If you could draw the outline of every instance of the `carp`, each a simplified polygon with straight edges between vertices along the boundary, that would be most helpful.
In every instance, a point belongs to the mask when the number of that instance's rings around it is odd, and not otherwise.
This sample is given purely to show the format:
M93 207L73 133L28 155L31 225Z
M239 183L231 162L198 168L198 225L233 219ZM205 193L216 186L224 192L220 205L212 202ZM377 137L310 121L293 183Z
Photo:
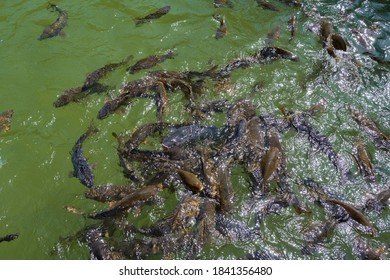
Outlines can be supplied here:
M372 198L368 199L365 203L365 210L380 212L382 212L387 204L387 203L390 198L390 187L388 187L388 188L375 195L374 198Z
M91 88L98 83L98 81L104 77L109 73L126 64L131 60L134 58L131 54L130 56L129 56L123 60L117 63L111 63L99 68L92 72L88 74L83 84L82 89L83 91Z
M204 187L203 183L199 180L195 174L191 172L183 170L177 170L177 172L185 184L193 193L197 193L201 192L204 188Z
M347 203L345 203L335 199L330 198L325 200L331 203L336 204L344 208L348 213L351 218L360 224L366 227L371 229L372 236L373 235L377 232L375 228L369 219L361 212L358 209L351 205Z
M354 148L355 152L353 155L353 157L358 165L361 175L365 177L370 181L374 181L375 180L375 176L373 171L373 167L370 159L368 153L363 144L359 143L357 143Z
M150 185L142 187L133 191L118 201L109 209L96 214L89 217L95 219L100 219L115 216L122 213L135 205L140 202L145 201L156 195L156 194L164 189L161 183L156 185Z
M59 15L55 22L54 22L49 26L44 29L38 40L42 40L57 36L58 35L62 35L63 33L62 29L67 25L68 17L68 16L67 12L52 4L50 4L48 8L59 13Z
M113 185L107 185L105 186L98 186L89 188L87 192L85 192L85 196L86 198L101 202L107 202L118 201L122 199L127 195L135 191L134 190L133 188L129 186Z
M193 143L197 141L204 140L215 140L219 139L220 133L217 127L198 124L191 124L193 125L183 126L178 128L164 138L161 145L165 148L170 148L184 145Z
M12 109L1 113L0 114L0 130L7 131L10 129L10 123L13 116L14 111Z
M383 132L379 129L376 123L357 110L351 107L350 110L353 120L359 125L360 129L364 131L373 141L376 146L381 149L383 149L387 151L390 151L390 138Z
M227 28L225 18L222 16L214 16L214 20L215 18L218 22L219 20L220 25L217 30L215 35L215 39L220 39L224 37L227 33Z
M243 242L247 241L251 242L259 238L253 229L249 228L247 225L240 221L230 218L226 216L222 213L216 213L216 230L231 241L236 241Z
M361 259L366 260L385 260L388 250L389 249L384 246L380 246L378 247L370 245L368 242L365 242L359 238L356 238L353 242L353 247L354 251L358 254Z
M127 73L132 74L144 69L148 69L153 67L160 63L164 62L167 59L172 59L175 57L175 53L171 50L166 53L167 54L161 55L153 55L138 61L133 65L126 69Z
M266 153L262 159L261 160L261 168L263 180L260 186L262 190L262 192L265 192L266 186L269 181L274 177L277 171L278 165L279 167L279 162L281 151L276 147L271 147Z
M92 228L87 231L85 235L85 239L87 243L90 250L91 258L93 260L112 260L112 254L108 244L107 243L103 238L101 230L98 228Z
M286 59L293 61L298 62L299 60L298 56L287 50L278 47L270 46L269 47L265 47L262 49L260 51L256 56L258 60L266 60L264 59L272 60L281 58Z
M214 7L217 8L221 8L225 7L232 8L234 7L234 5L231 0L214 0Z
M15 233L17 234L9 234L5 236L1 237L0 238L0 243L3 242L9 242L14 240L18 238L19 234Z
M199 208L201 201L200 197L196 195L185 195L179 203L174 210L165 217L157 222L149 228L141 230L146 234L153 236L163 236L167 234L173 233L185 230L192 226L192 222L196 219L198 215L200 210Z
M326 41L331 33L333 32L333 27L332 23L325 19L321 19L319 25L320 23L320 30L319 28L320 37L324 44L326 43Z
M291 35L289 41L290 41L294 38L296 30L296 16L294 15L292 15L289 20L288 23Z
M152 13L147 15L147 16L141 18L137 18L135 19L135 23L137 27L144 23L148 22L153 19L157 19L167 14L171 9L171 7L169 6L165 6Z
M84 142L89 136L98 132L98 129L91 123L87 131L81 135L79 139L76 142L72 149L71 154L72 161L74 169L73 175L80 180L81 183L90 189L94 184L94 175L91 167L86 159L82 149L82 146Z
M304 245L301 251L303 254L308 255L313 254L317 246L319 245L328 239L333 232L338 222L334 219L330 219L332 220L322 223L312 228L305 233L304 240Z
M279 11L279 9L275 6L270 3L266 0L256 0L257 3L259 7L262 7L264 9L274 11Z

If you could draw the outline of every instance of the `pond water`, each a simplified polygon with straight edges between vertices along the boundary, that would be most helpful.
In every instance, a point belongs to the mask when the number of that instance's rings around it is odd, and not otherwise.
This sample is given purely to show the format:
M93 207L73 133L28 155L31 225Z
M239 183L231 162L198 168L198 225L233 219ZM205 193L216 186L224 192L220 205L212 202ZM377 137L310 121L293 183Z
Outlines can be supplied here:
M234 191L234 209L230 218L255 232L253 239L240 240L219 233L191 258L200 259L242 259L262 249L285 259L357 259L361 257L353 245L358 240L380 247L390 244L390 214L388 205L379 212L364 211L378 232L373 236L363 231L356 222L339 223L313 254L302 254L305 233L329 218L324 209L308 199L308 189L299 182L308 177L322 185L333 197L357 207L364 205L368 198L388 188L390 184L390 152L379 148L352 118L348 108L352 106L377 123L383 133L390 136L390 5L388 1L303 1L302 7L294 7L278 1L269 0L279 11L263 10L254 0L230 1L234 5L216 8L211 0L121 1L56 1L56 5L69 15L62 35L43 40L38 39L43 30L57 19L58 13L49 11L47 1L20 1L2 0L0 4L0 113L12 109L14 113L8 131L0 131L0 237L14 232L20 235L15 241L0 243L0 259L90 259L89 246L76 234L89 226L100 222L65 210L66 205L87 213L94 213L108 208L107 204L84 198L85 188L77 178L69 176L73 168L70 152L74 144L92 122L100 131L83 142L83 149L88 161L93 167L96 186L111 184L123 185L130 184L119 165L117 150L118 143L111 133L129 135L142 125L157 121L155 101L147 98L133 98L131 106L123 106L117 112L102 120L97 119L97 113L107 101L117 96L123 83L147 76L147 69L128 75L125 68L143 58L173 50L175 57L160 63L150 70L204 71L215 65L221 68L239 58L250 56L270 44L288 50L300 58L298 62L282 59L233 70L227 83L207 82L205 92L197 101L226 100L233 103L244 98L255 104L257 115L273 114L282 120L281 106L300 112L326 99L324 111L307 119L308 123L327 138L352 173L351 178L341 183L336 169L321 151L314 151L305 137L299 136L293 128L284 132L281 139L287 163L287 178L294 194L311 208L311 213L298 215L290 206L268 215L259 222L251 211L258 206L251 197L251 182L242 164L234 164L230 178ZM59 108L53 107L53 102L67 89L81 86L87 74L107 64L120 62L131 54L132 61L110 73L100 81L109 87L105 92L87 96L81 100ZM176 186L176 192L165 190L157 196L156 201L130 213L128 221L139 227L145 227L165 216L174 209L186 191L184 186ZM321 18L328 20L347 42L347 52L337 51L336 59L327 53L316 31ZM164 120L170 123L180 123L193 120L186 107L188 101L180 90L168 93L169 101ZM370 154L375 176L373 183L361 176L352 156L354 144L362 142ZM166 5L172 7L168 14L137 27L133 19L149 14ZM105 237L114 249L120 243L130 243L135 236L119 232ZM226 112L207 115L202 122L222 128L227 120ZM189 258L177 248L167 253L148 254L147 258ZM214 15L224 16L228 34L217 40L215 34L220 24ZM296 30L292 40L288 23L292 16L296 16ZM269 198L279 190L271 181ZM155 137L144 146L152 150ZM148 242L151 238L138 234L137 238ZM272 39L267 37L271 30L276 31ZM260 90L253 90L256 84L262 85Z

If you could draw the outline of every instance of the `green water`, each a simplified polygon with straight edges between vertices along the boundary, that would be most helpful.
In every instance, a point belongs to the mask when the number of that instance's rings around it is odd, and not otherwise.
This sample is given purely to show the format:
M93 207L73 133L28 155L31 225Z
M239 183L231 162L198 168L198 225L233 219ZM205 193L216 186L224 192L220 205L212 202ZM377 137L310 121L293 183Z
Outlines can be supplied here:
M381 64L362 54L367 48L359 43L353 30L364 33L372 42L368 50L384 61L390 61L390 4L386 1L305 1L303 9L287 6L276 1L270 1L280 8L279 12L267 11L257 7L256 1L232 1L235 7L215 9L211 0L193 1L57 1L57 5L69 13L68 25L63 30L65 35L41 41L37 40L42 31L57 18L57 13L47 11L47 1L27 1L1 0L0 5L0 113L13 108L14 114L9 132L0 132L0 237L10 233L20 233L17 241L0 243L0 259L89 259L88 246L76 242L58 245L61 237L69 236L92 223L81 216L64 211L64 206L73 206L88 212L104 209L105 205L84 198L85 187L76 179L68 176L73 167L69 152L80 135L85 132L92 120L100 129L99 133L86 141L83 147L89 161L94 167L96 185L127 183L118 164L115 139L111 136L112 132L131 132L142 124L156 121L156 109L153 100L137 100L122 112L103 120L96 120L97 113L104 103L117 94L122 83L145 76L145 71L129 76L122 67L105 78L104 83L112 87L108 92L89 96L78 103L73 103L61 108L55 108L52 104L65 89L82 85L86 74L108 63L118 62L131 54L135 61L153 54L161 54L172 48L178 55L154 68L180 71L193 70L202 71L216 64L222 67L236 58L251 54L265 46L268 32L279 24L281 29L280 37L273 44L290 50L300 58L299 62L284 60L233 71L229 88L218 91L211 86L202 98L206 100L228 99L233 101L247 96L257 106L259 114L273 113L282 118L278 108L283 105L295 110L304 110L325 97L328 102L325 112L309 120L311 124L328 137L340 155L346 158L347 164L357 174L354 181L339 185L336 172L325 156L311 152L309 144L292 131L283 135L283 144L287 158L287 169L291 178L311 177L328 186L329 190L353 204L362 205L370 193L377 193L390 184L390 156L383 151L378 150L350 117L346 105L353 105L375 120L386 134L390 135L390 81L389 66ZM314 256L302 256L299 250L302 243L300 234L306 225L323 217L319 209L308 215L297 215L289 208L280 215L271 215L262 226L262 234L267 242L292 259L311 258L356 258L351 249L352 240L360 234L347 225L340 225L329 242ZM333 22L335 28L349 43L348 51L338 60L333 59L324 51L317 35L307 30L319 20L315 11ZM360 176L350 154L357 139L366 144L372 155L377 182L369 184ZM242 258L251 245L220 241L200 254L199 258ZM367 214L379 230L377 238L362 237L378 246L390 244L390 215L388 207L380 214ZM186 101L182 93L170 94L169 110L165 121L181 122L190 118L184 110ZM233 181L238 202L244 203L249 194L248 180L238 166L233 173ZM136 28L133 19L147 14L165 5L171 5L171 11L165 16ZM215 12L226 17L228 35L217 41L214 36L219 24L211 17ZM296 15L298 25L295 38L291 41L287 23L291 15ZM166 198L165 206L167 212L175 207L178 199ZM266 87L261 93L251 93L255 82L262 82ZM223 115L210 118L207 122L222 125L225 119ZM239 208L234 214L238 219L245 211ZM150 220L145 210L140 219ZM243 217L244 222L253 223L250 217Z

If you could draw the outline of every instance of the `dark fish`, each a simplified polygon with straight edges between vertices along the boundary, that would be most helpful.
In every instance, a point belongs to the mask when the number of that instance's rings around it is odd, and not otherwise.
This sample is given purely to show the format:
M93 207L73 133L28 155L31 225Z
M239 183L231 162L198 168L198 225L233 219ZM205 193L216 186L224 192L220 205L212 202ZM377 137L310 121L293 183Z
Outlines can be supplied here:
M341 161L341 160L337 154L334 150L328 138L313 128L307 123L302 114L289 112L285 107L283 111L288 121L293 128L300 134L304 136L308 139L311 146L316 150L323 152L329 159L336 168L343 174L345 174L345 167Z
M149 89L153 86L155 82L153 80L146 78L131 81L122 86L120 90L120 94L112 99L106 102L103 106L98 113L98 119L103 119L107 117L113 113L121 106L129 103L132 98L141 96L146 95Z
M19 234L8 234L8 235L1 237L0 238L0 243L3 242L9 242L14 240L18 238Z
M45 28L43 32L38 39L38 40L42 40L56 36L62 34L62 30L67 24L68 16L67 12L57 7L56 5L50 4L51 5L47 8L57 12L60 14L59 15L55 22L53 23L49 26Z
M0 130L7 131L10 129L10 123L13 116L14 111L13 110L10 110L0 113Z
M188 188L194 193L198 193L202 191L204 189L204 185L203 184L197 177L194 173L188 171L182 170L177 170L178 173L180 177Z
M94 215L91 215L90 218L97 219L103 219L108 217L112 217L122 213L127 210L136 205L137 203L148 200L162 190L163 188L162 184L155 185L151 185L145 186L135 190L121 199L121 200L115 203L110 209L106 210Z
M112 254L109 246L105 240L103 238L101 230L98 228L92 228L86 232L86 234L85 238L87 243L90 250L91 258L93 260L112 260Z
M177 146L181 146L192 143L196 141L203 140L217 140L220 135L218 128L211 126L199 124L192 124L194 125L183 126L175 130L171 133L165 137L161 145L166 148L171 148Z
M375 176L373 171L373 167L370 159L368 153L363 144L359 143L358 142L355 146L354 151L355 149L355 154L353 154L353 156L355 160L358 165L361 175L368 178L371 181L375 180Z
M278 25L274 27L267 35L266 45L272 45L274 41L279 39L280 35L280 29L281 31L280 25Z
M297 0L278 0L278 1L287 5L296 7L300 7L302 6L302 2Z
M290 41L294 38L296 30L296 16L294 15L293 14L290 18L289 22L288 22L291 35L289 41Z
M164 6L156 11L144 17L140 18L136 18L135 22L137 27L144 23L148 22L152 19L157 19L165 15L170 11L171 7L169 6Z
M345 51L347 50L347 45L345 41L341 35L337 33L331 33L328 37L326 42L327 46L326 51L327 49L328 54L332 56L333 57L337 57L336 52L336 50L340 50Z
M224 7L233 8L234 6L231 0L214 0L214 7L216 8L220 8Z
M74 171L73 175L79 179L82 184L89 188L94 185L94 175L92 169L89 164L84 155L82 148L83 143L86 139L86 138L95 133L99 131L92 123L86 132L82 134L73 147L71 154Z
M82 94L83 90L81 85L80 87L72 88L65 90L62 95L60 95L53 105L56 107L61 107L66 105L71 102L75 102L82 98Z
M326 44L325 43L329 36L333 31L333 27L332 23L325 19L321 19L320 22L320 27L319 34L320 32L320 37L324 44Z
M259 238L254 231L242 222L231 218L221 213L217 213L216 218L216 228L220 233L231 241L235 242L239 241L240 242L250 241L251 242Z
M172 59L175 57L175 53L171 50L166 53L167 54L161 55L153 55L138 61L133 65L127 69L128 74L133 74L139 71L144 69L148 69L153 67L160 63L161 63L167 59Z
M351 113L352 117L364 132L373 140L375 145L379 148L384 149L388 151L390 151L390 138L380 130L374 121L373 121L357 110L353 108L350 108Z
M281 58L286 59L293 61L299 61L299 59L296 55L289 51L281 48L275 47L264 47L259 53L259 58L262 59L268 59L272 60Z
M227 28L225 18L223 16L219 16L219 17L214 16L215 19L219 21L220 25L217 30L215 35L215 39L220 39L224 37L227 33Z
M274 11L279 11L279 9L275 6L270 3L266 0L256 0L257 4L264 9Z
M305 233L304 240L304 245L302 249L301 250L303 254L308 255L313 254L317 246L319 245L328 239L333 232L337 224L336 220L332 219L332 220L319 224L319 225L312 228L308 231Z
M113 185L107 185L105 186L98 186L89 188L85 195L86 198L101 202L107 202L118 201L122 199L127 195L135 191L134 190L133 188L129 186Z
M120 62L116 63L111 63L104 66L88 74L86 78L82 87L83 91L91 88L98 83L98 81L104 77L110 72L114 71L115 70L119 67L128 63L133 57L132 55L131 55L127 57L127 58Z

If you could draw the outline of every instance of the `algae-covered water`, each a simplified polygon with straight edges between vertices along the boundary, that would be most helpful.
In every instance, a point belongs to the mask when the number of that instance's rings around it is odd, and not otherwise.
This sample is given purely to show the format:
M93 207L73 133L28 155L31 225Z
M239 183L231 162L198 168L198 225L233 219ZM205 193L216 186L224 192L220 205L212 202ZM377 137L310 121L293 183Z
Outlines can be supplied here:
M280 109L283 105L294 111L304 110L325 99L327 103L323 112L309 119L310 124L327 137L352 172L353 178L340 184L339 175L326 156L311 149L307 140L291 129L282 135L282 142L287 161L287 174L294 191L303 200L307 191L296 182L304 178L311 178L323 185L337 198L356 206L362 206L368 198L390 186L390 153L377 148L352 118L348 109L351 105L376 122L385 134L390 135L390 5L388 1L303 1L303 7L294 7L278 1L270 0L280 11L263 10L254 0L231 1L234 7L215 8L212 0L120 1L55 1L56 5L68 13L68 22L61 35L43 40L38 39L43 30L57 19L58 13L48 11L48 1L27 1L1 0L0 8L0 112L12 109L14 113L8 131L0 131L0 237L14 232L20 235L15 241L0 243L0 259L87 259L91 257L87 245L76 238L63 240L97 221L64 210L69 205L89 214L104 209L107 205L84 198L86 187L69 174L73 169L70 152L75 142L93 121L100 131L84 143L83 148L95 175L95 185L118 184L126 185L130 183L123 175L116 150L117 142L112 133L132 133L137 127L156 120L156 106L152 99L135 98L131 105L102 120L97 119L97 113L106 101L117 95L122 84L145 76L145 70L133 75L127 74L126 67L120 67L101 81L110 88L102 93L90 95L78 102L57 109L52 104L66 89L82 85L87 74L109 63L116 63L133 54L128 66L140 59L173 50L176 56L159 64L153 69L181 71L203 71L215 65L221 67L237 59L253 54L267 45L267 34L277 27L281 33L273 38L272 44L290 51L299 57L298 62L283 59L234 70L229 81L224 86L209 84L205 94L201 96L202 101L226 99L232 102L245 98L255 104L258 115L272 113L282 120ZM357 259L361 257L352 246L357 237L374 246L387 246L390 242L390 214L388 205L380 212L365 213L378 230L375 236L368 235L347 223L340 223L333 232L312 255L303 255L301 251L304 233L327 217L322 208L306 201L313 212L299 215L289 207L268 216L258 225L249 211L250 183L241 165L236 165L231 178L235 193L235 209L231 217L259 231L259 240L239 241L218 236L192 258L215 259L242 259L265 245L286 259ZM327 18L348 43L346 51L333 58L324 49L316 30L320 18ZM174 209L183 191L173 195L165 192L159 196L157 211L149 204L133 215L137 226L146 225ZM354 144L359 141L367 147L374 167L375 181L369 182L361 176L352 156ZM185 107L188 102L181 92L169 93L169 108L165 117L166 122L179 123L192 119ZM144 16L166 5L172 6L168 14L136 28L134 18ZM226 19L227 33L222 39L214 39L219 23L213 17L216 13ZM225 122L226 114L222 113L207 117L205 122L221 127ZM288 23L291 16L296 16L297 27L292 41ZM179 258L183 255L178 250L171 254L150 256L154 258L170 257ZM259 92L253 89L258 82L263 86Z

